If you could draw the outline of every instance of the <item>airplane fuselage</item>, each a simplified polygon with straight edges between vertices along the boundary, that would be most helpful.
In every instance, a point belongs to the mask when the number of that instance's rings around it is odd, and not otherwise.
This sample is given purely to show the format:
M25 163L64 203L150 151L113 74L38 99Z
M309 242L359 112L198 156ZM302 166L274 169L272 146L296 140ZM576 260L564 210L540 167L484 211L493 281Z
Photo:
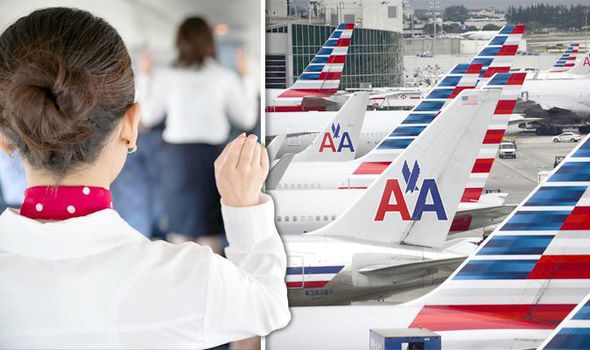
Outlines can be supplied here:
M555 108L571 111L584 119L590 117L590 91L588 87L590 83L590 79L571 79L525 80L522 90L521 99L525 101L533 101L539 104L543 109L548 110Z
M344 189L342 190L320 190L272 191L267 192L273 197L275 204L275 221L280 235L296 235L311 232L327 225L338 217L357 199L366 191L362 189ZM478 209L482 211L493 208L499 209L503 206L504 199L503 194L491 193L483 194L479 202L468 203L464 202L460 203L455 216L455 222L468 221L467 225L462 226L458 223L450 227L455 231L461 231L489 226L499 223L513 208L508 206L504 214L495 218L477 215L471 212Z
M345 305L351 302L380 299L409 290L435 286L441 283L457 268L462 261L477 246L469 240L458 240L448 251L408 245L388 245L362 242L330 237L310 235L299 235L295 236L283 236L288 258L287 281L290 306L315 305ZM398 273L372 273L367 270L374 268L424 262L451 258L458 258L454 263L437 266L431 266ZM416 294L407 297L416 298Z

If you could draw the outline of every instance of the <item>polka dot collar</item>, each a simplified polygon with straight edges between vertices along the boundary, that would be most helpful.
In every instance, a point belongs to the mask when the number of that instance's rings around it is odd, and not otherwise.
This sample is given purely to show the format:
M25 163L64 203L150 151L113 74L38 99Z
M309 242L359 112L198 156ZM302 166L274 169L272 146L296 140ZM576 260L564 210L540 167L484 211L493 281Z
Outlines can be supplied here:
M65 220L71 218L85 216L101 210L112 208L112 196L110 191L101 187L77 186L58 186L54 187L42 186L37 186L26 189L25 193L25 197L20 211L20 215L33 219L44 220Z

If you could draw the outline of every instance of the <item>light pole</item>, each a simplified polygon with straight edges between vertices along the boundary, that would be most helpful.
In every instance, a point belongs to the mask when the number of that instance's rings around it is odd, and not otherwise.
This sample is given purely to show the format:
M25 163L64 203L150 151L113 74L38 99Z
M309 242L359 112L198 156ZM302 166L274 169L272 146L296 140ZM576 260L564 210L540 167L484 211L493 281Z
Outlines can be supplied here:
M437 32L437 27L436 29L437 23L437 13L440 9L440 0L429 0L429 5L432 11L433 29L433 36L432 53L431 53L434 57L435 51L436 40Z

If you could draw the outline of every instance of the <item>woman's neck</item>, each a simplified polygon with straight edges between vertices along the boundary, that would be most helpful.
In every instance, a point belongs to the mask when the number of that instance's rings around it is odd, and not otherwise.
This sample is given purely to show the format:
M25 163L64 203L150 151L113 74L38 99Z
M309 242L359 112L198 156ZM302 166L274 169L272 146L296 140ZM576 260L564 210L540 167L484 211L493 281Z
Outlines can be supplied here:
M100 171L99 167L93 166L88 166L66 174L63 176L58 176L46 170L42 169L33 168L29 165L25 163L25 169L27 181L27 187L46 186L81 186L100 187L109 189L111 181L109 177L104 171Z

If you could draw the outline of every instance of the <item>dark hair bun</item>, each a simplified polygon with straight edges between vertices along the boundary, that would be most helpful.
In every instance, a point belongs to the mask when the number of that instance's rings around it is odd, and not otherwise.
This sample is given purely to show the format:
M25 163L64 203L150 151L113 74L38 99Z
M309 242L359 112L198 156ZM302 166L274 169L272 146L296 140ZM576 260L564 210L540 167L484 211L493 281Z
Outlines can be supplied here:
M22 64L14 73L7 89L7 111L11 117L11 123L35 158L41 157L49 151L67 152L74 145L81 144L92 132L88 120L88 114L96 103L96 90L88 73L68 67L62 59L50 53L42 53L38 52L30 55L27 59L28 63Z
M114 28L103 20L85 11L67 8L50 8L35 11L12 24L0 36L0 132L5 135L32 167L45 169L60 177L82 165L94 162L99 156L119 122L134 101L134 82L130 57L122 40Z

